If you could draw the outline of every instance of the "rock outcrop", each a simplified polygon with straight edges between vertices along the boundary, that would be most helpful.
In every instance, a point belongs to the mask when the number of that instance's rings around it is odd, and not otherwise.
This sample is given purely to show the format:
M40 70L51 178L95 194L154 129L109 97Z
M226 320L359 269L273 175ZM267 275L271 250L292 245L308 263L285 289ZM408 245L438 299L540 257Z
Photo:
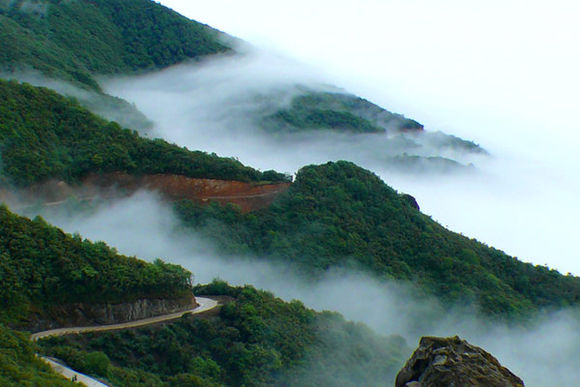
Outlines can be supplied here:
M395 387L446 387L453 386L458 387L467 386L490 387L524 387L523 381L506 368L501 365L496 358L481 348L474 346L456 336L451 338L428 337L421 338L419 346L396 377Z
M111 304L89 304L81 303L53 306L48 310L44 310L38 313L34 313L27 328L32 331L39 331L58 328L81 326L104 325L120 323L142 319L189 310L194 308L198 305L194 296L190 295L171 299L159 299L149 298L136 300L132 302Z

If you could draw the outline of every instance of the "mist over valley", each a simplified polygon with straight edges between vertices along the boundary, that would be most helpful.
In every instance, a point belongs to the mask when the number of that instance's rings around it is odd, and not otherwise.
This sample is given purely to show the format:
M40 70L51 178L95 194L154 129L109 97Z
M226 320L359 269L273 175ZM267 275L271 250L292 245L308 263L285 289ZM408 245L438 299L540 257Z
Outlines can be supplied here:
M359 5L297 2L282 13L277 4L251 0L246 4L203 4L166 0L161 4L147 0L43 1L0 1L0 271L3 287L0 293L0 384L66 385L80 376L111 385L322 385L390 385L425 380L445 363L458 385L470 384L482 371L503 386L496 371L514 376L508 384L533 386L574 385L579 380L580 268L572 234L579 214L575 122L570 118L578 57L568 48L570 27L547 28L563 8L529 5L521 15L514 2L478 9L497 26L492 32L477 11L451 0L444 0L451 13L429 5L366 1ZM44 355L67 364L72 375L49 370ZM530 49L526 30L550 57L539 57ZM430 357L402 367L420 341L412 358ZM471 343L491 352L472 352ZM103 323L118 331L102 332Z

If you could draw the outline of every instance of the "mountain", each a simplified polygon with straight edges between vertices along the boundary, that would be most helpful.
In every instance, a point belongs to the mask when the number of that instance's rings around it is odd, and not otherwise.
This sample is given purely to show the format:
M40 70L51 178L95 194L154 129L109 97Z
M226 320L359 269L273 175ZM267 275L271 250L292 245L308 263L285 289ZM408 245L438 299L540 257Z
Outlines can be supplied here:
M101 90L95 75L118 74L162 68L190 59L228 51L229 47L220 41L220 33L202 24L190 20L165 7L148 0L81 0L73 1L57 0L35 1L24 0L10 1L5 0L0 3L0 39L2 46L0 53L0 66L9 71L30 68L36 69L48 77L69 81L90 89Z
M412 285L419 295L436 295L449 310L457 304L475 306L485 321L499 317L512 323L544 309L552 310L580 304L580 278L520 261L482 243L449 231L422 213L414 197L397 192L371 172L347 161L305 166L292 178L272 170L263 172L226 158L139 135L153 123L128 102L105 94L100 76L141 75L187 61L201 68L217 58L231 60L231 66L245 54L235 51L234 39L148 0L0 0L0 78L32 78L38 87L16 81L0 80L0 189L21 199L20 192L36 195L38 187L76 187L99 179L128 193L144 188L159 189L171 200L189 198L190 191L211 186L212 200L206 196L174 205L185 229L206 236L220 247L220 253L263 257L277 264L291 265L313 283L333 269L366 273L379 281L399 280ZM250 286L235 288L220 281L192 288L190 271L158 259L150 263L122 255L108 245L64 233L39 217L32 220L16 215L2 204L0 218L0 385L69 385L35 357L35 353L54 355L76 368L119 385L376 385L391 381L409 351L402 337L381 337L362 325L348 322L335 313L311 311L298 301L286 302ZM219 92L217 115L225 117L225 132L209 125L203 129L219 141L248 139L255 128L292 149L320 138L333 147L340 140L359 154L371 143L379 161L400 171L466 170L464 163L446 153L487 154L477 144L438 132L429 132L419 123L336 88L298 83L271 90L242 89L236 97L246 109L234 109ZM176 322L119 332L69 336L33 343L27 338L30 331L74 325L105 324L193 307L196 303L193 294L217 296L223 306L205 315L185 316ZM231 204L235 200L260 197L261 203L241 208ZM242 198L231 186L239 185L247 195ZM227 87L238 80L226 74ZM241 116L250 128L239 128Z
M0 73L4 77L27 81L38 86L48 86L64 94L75 97L86 107L96 113L121 124L142 131L150 131L152 123L132 105L121 99L103 93L97 77L106 75L135 73L162 68L187 60L195 60L207 55L226 52L231 49L220 38L225 35L202 24L189 20L173 11L154 2L146 0L123 1L117 0L80 0L76 1L56 0L31 1L27 0L2 0L0 6Z
M219 211L186 203L178 208L182 216L192 227L202 227L210 217L235 219L235 227L225 225L223 230L205 229L229 251L237 249L277 257L319 272L335 266L354 265L381 277L409 280L450 303L465 299L475 301L487 314L518 315L539 307L578 304L579 280L542 267L533 267L477 242L450 232L420 213L371 173L347 162L302 168L291 188L271 207L248 215L232 210ZM243 165L236 160L202 152L192 152L161 140L150 140L92 114L75 102L48 90L12 82L0 81L0 134L3 184L23 187L53 179L76 183L90 174L123 173L135 176L158 174L249 182L289 182L289 177L272 171L261 172ZM215 30L188 20L165 8L145 0L122 2L116 0L80 1L11 2L2 6L3 28L28 43L15 45L3 54L9 67L18 63L51 73L29 58L37 58L40 63L51 63L64 79L80 69L91 76L100 73L119 73L160 68L184 59L228 51ZM337 92L319 92L303 88L291 98L288 106L274 111L261 122L290 132L308 129L312 126L335 130L347 130L377 135L383 132L404 135L424 132L417 122L387 111L361 98ZM435 141L476 152L482 151L475 144L443 135ZM393 158L397 163L413 165L424 160L408 154ZM59 63L47 59L53 45L67 54L58 55ZM438 158L426 158L449 168L451 163ZM78 45L80 36L91 44ZM47 49L32 55L36 46ZM99 89L88 81L85 86ZM28 32L15 33L26 27ZM8 34L1 40L8 43Z
M37 348L28 338L26 333L13 330L0 323L0 385L14 387L25 385L44 386L67 386L72 387L77 385L56 374L48 365L43 362L35 355Z
M448 231L404 203L393 191L373 175L351 164L337 163L316 167L305 167L298 175L296 183L271 207L250 215L233 212L236 226L224 226L225 231L213 229L206 232L230 251L238 250L277 257L320 272L334 266L354 265L381 277L402 279L410 281L450 302L472 300L487 313L503 315L519 315L539 307L578 304L578 279L543 268L524 264L500 252ZM261 172L243 165L236 160L202 152L192 152L161 140L150 140L92 114L75 102L47 89L13 82L0 81L0 134L3 184L23 187L53 179L79 184L87 175L120 172L135 176L158 174L249 182L289 182L288 176L272 171ZM306 129L315 118L322 120L317 124L330 129L369 132L384 132L405 136L424 132L417 122L389 112L360 98L337 92L318 92L302 88L290 101L288 108L275 110L262 121L293 126L289 132ZM110 7L118 6L118 18L133 20L149 6L154 14L172 15L187 25L187 20L149 2L129 2L123 7L113 1L89 3L87 11L97 7L102 14L112 15ZM23 12L23 2L4 8L4 14L18 19L48 23L53 7L82 12L77 3L54 2L46 16ZM180 209L183 218L198 229L212 217L223 220L224 212L185 203ZM435 141L477 152L481 151L475 144L442 134ZM423 161L415 156L405 154L394 158L395 162L409 167ZM141 63L133 57L115 67L115 71L128 71L127 63ZM444 159L433 158L431 162L441 163L444 169L450 167ZM218 33L191 23L214 37ZM110 19L124 28L132 23ZM201 53L224 52L218 48ZM150 18L144 18L148 25L155 25ZM122 52L131 52L130 47L125 45ZM161 61L159 67L170 63Z
M150 133L155 125L133 105L121 99L103 93L101 82L103 76L138 74L166 68L177 63L205 59L223 54L244 56L243 50L238 50L236 39L197 22L188 19L167 8L148 0L123 1L119 0L35 1L26 0L10 1L6 0L0 3L0 66L1 76L52 88L59 92L77 99L81 104L97 114L143 133ZM253 125L274 136L281 134L298 134L304 131L328 131L361 134L388 132L394 135L399 129L410 130L414 134L400 133L394 138L378 137L376 142L384 149L381 163L396 170L433 173L465 171L465 162L457 159L456 153L475 154L485 153L478 145L449 136L422 131L422 125L415 121L390 112L363 99L344 92L325 92L315 91L320 85L314 83L293 87L286 85L281 89L281 96L299 91L305 95L294 95L290 106L278 106L274 111L245 113L248 117L253 115ZM243 100L250 101L255 98L278 100L279 96L267 94L262 96L248 96ZM227 101L221 104L227 111Z
M93 243L76 235L69 235L48 224L41 217L32 220L13 214L3 204L0 208L0 277L2 284L0 295L0 384L4 386L33 385L67 386L72 384L59 377L34 355L39 350L21 330L42 329L58 326L68 326L79 321L79 314L84 314L87 319L92 312L108 309L109 314L121 304L127 309L136 301L150 299L160 305L159 300L174 301L182 307L192 303L191 282L191 273L179 266L165 263L159 260L154 263L147 263L132 257L122 256L102 242ZM113 317L120 318L119 313L112 312Z
M215 386L219 385L238 386L291 385L310 386L331 385L350 386L390 384L409 351L401 337L380 337L361 324L346 322L339 314L328 312L315 312L306 308L298 301L284 302L269 293L257 290L250 286L234 288L221 281L194 288L197 295L220 295L224 305L217 314L205 318L185 317L170 325L149 327L128 331L89 334L47 339L41 342L42 351L64 360L76 369L96 375L120 386L143 384L154 386ZM104 366L99 368L86 366L86 359L97 354L102 356Z
M26 186L49 179L59 179L67 181L76 181L87 174L119 171L134 174L176 174L184 176L245 181L286 181L287 177L272 171L261 172L243 165L237 160L199 151L194 152L159 139L151 140L139 136L137 132L124 129L114 122L108 122L86 110L77 103L45 88L38 88L12 81L0 81L0 147L2 166L1 176L9 183L19 186Z
M245 215L233 207L218 209L183 201L176 209L184 223L215 241L228 253L246 252L252 255L268 257L272 260L294 265L310 276L314 273L318 275L331 268L341 267L362 270L382 279L396 279L408 281L439 297L447 304L474 302L486 316L521 316L543 307L554 308L580 304L580 278L569 275L565 276L554 270L522 262L482 243L446 229L419 211L419 206L411 196L399 194L371 172L348 162L341 161L301 168L288 191L283 194L268 208Z
M102 242L94 243L75 235L68 235L39 218L32 220L13 214L4 205L0 209L0 277L3 283L0 299L0 383L7 386L28 383L47 385L67 385L34 356L35 352L55 356L79 371L103 378L117 385L132 385L143 383L150 385L246 385L294 384L357 385L360 380L373 384L376 380L393 379L408 350L402 337L380 337L363 325L347 322L336 313L311 311L297 301L285 302L268 293L250 287L234 288L221 281L191 289L191 273L179 266L165 263L160 260L150 263L118 254ZM95 325L98 321L79 320L78 314L95 306L107 305L109 315L121 307L129 317L106 322L113 323L146 317L129 310L132 303L147 299L156 303L155 314L173 313L161 309L162 301L191 299L192 290L197 295L219 296L224 306L215 315L185 317L173 323L117 332L69 336L39 340L39 346L29 341L23 329L39 330L53 327ZM180 310L187 308L187 304L179 303ZM151 304L140 303L142 309Z

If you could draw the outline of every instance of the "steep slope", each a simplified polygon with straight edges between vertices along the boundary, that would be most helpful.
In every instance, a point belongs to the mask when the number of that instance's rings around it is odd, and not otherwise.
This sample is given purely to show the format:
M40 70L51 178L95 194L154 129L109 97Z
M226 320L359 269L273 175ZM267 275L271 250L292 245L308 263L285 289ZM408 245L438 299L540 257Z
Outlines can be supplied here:
M90 354L99 354L109 363L100 370L84 369L88 372L109 380L115 385L124 386L146 380L153 386L209 385L248 386L281 385L335 385L346 386L377 385L393 381L397 368L401 366L408 350L400 337L379 337L363 325L346 322L341 316L330 312L318 313L306 308L298 301L284 302L270 294L250 287L232 288L219 280L209 285L196 287L196 294L221 295L225 304L216 315L203 318L184 318L174 324L114 333L92 334L48 339L40 343L44 351L83 369L83 361Z
M220 281L192 289L198 295L212 294L220 296L225 305L219 312L213 312L202 318L186 317L172 323L117 332L105 332L39 340L41 348L27 340L25 334L5 326L37 327L39 321L46 327L68 325L67 305L73 304L75 312L83 305L116 304L129 305L132 300L153 299L171 300L191 296L191 274L183 268L158 261L149 263L120 255L103 243L93 243L78 236L68 235L40 219L30 220L10 213L3 205L0 209L0 275L3 285L0 295L0 381L8 386L30 383L40 385L68 385L34 357L35 352L53 355L66 362L76 370L107 379L117 385L147 384L152 385L225 385L303 384L315 379L322 384L354 386L361 380L372 384L374 380L392 379L409 351L401 337L380 337L362 325L349 323L335 313L318 313L306 308L298 301L284 302L270 294L250 287L232 288Z
M124 304L142 300L173 300L180 305L184 302L192 306L191 285L191 273L176 265L166 264L160 260L150 263L120 255L103 243L93 243L78 236L71 236L48 224L40 217L32 220L13 214L4 206L0 206L0 275L3 285L0 291L0 322L36 329L72 325L82 320L78 315L103 305Z
M296 265L308 273L321 273L332 267L349 267L366 271L382 278L395 278L410 281L447 302L475 302L485 314L509 316L524 315L539 307L557 307L580 304L580 278L562 275L554 270L521 262L493 248L448 230L421 213L413 198L399 194L370 172L348 162L341 161L318 166L307 166L300 170L293 185L268 208L251 214L243 214L232 208L202 208L190 202L183 202L177 208L178 213L186 224L203 232L229 252L249 251L259 256L266 256ZM215 218L223 222L216 225Z
M78 99L81 104L96 113L127 127L145 132L150 131L153 124L133 105L121 99L103 93L95 76L104 75L137 73L163 68L187 60L197 59L204 56L225 52L231 49L221 39L222 34L204 25L190 20L155 2L147 0L80 0L76 1L44 0L0 1L0 76L10 79L14 78L40 86L46 86Z
M0 3L0 41L2 45L0 52L0 66L10 71L28 67L37 69L47 76L72 82L96 90L100 88L93 74L117 74L166 67L184 60L227 51L228 47L220 42L218 32L202 24L192 21L157 3L147 0L81 0L73 1L55 0L37 1L20 0L16 1L4 1Z
M236 160L198 151L194 152L168 143L159 139L153 140L142 138L135 132L121 128L115 122L107 122L84 109L75 102L47 89L34 87L12 81L0 81L0 147L2 166L1 174L7 181L22 187L51 178L74 181L90 173L119 171L134 174L149 174L166 173L201 178L225 179L243 181L287 181L288 177L271 171L263 172L245 166Z

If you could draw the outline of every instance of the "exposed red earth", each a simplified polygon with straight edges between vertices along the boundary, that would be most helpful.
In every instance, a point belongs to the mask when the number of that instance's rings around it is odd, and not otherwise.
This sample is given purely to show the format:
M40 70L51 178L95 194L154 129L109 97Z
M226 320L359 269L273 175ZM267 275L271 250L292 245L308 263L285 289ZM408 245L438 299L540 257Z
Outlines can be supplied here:
M128 196L140 190L148 190L157 192L165 199L170 201L185 200L190 200L202 203L217 202L221 204L231 203L237 205L244 213L268 207L279 194L287 191L292 183L284 183L268 184L221 180L191 178L179 175L171 175L161 174L137 176L116 172L105 174L92 174L83 179L79 185L72 185L63 181L51 180L40 184L36 184L20 192L16 195L8 191L0 192L0 199L9 202L18 199L27 202L42 201L45 206L59 205L72 196L80 200L91 200L98 197L121 197Z

